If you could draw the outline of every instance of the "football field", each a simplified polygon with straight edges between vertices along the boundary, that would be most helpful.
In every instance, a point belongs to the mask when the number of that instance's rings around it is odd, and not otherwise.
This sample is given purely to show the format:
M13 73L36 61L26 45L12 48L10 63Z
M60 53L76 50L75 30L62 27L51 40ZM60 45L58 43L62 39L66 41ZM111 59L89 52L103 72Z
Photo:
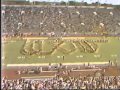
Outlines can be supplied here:
M55 63L75 63L94 62L108 62L109 60L114 61L118 61L116 62L120 63L120 37L69 37L55 38L39 37L35 38L31 37L25 37L27 38L19 39L16 38L12 39L7 39L3 41L3 53L2 57L4 60L3 62L5 65L10 64L38 64Z

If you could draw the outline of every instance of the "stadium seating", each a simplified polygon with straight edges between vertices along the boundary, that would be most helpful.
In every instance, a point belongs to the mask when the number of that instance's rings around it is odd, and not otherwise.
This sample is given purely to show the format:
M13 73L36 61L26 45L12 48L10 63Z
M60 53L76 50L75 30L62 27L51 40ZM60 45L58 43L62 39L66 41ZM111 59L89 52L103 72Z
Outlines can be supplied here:
M87 8L79 7L79 6L75 8L74 6L72 7L66 7L56 6L58 7L50 6L17 6L11 5L13 6L2 6L2 29L3 33L15 34L15 33L19 34L20 33L28 33L30 32L36 35L42 35L53 36L51 35L60 36L79 35L101 35L105 34L112 35L119 35L120 33L120 13L113 8L110 9L106 8Z

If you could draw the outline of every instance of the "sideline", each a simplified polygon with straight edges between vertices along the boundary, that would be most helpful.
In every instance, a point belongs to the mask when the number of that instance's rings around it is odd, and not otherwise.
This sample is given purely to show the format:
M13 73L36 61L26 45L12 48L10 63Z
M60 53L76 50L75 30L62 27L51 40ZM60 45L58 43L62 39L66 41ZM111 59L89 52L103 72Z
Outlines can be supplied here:
M15 67L22 66L48 66L50 64L48 63L38 63L40 64L36 63L38 64L7 64L7 67L14 67L17 66ZM62 63L62 65L83 65L83 64L87 65L89 63L87 62L83 62L79 63ZM90 65L97 65L104 64L108 64L108 62L89 62ZM58 65L60 63L51 63L51 65Z

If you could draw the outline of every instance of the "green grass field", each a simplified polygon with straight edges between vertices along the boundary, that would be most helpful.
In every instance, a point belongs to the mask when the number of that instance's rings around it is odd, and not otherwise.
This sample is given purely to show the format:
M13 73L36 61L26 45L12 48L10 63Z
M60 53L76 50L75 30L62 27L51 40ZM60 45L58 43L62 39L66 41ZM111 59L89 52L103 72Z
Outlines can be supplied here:
M5 58L4 60L4 64L23 64L42 63L68 63L87 62L105 62L110 60L112 61L117 60L119 63L120 57L120 41L118 38L120 37L86 37L84 38L75 40L71 38L72 39L62 39L58 40L54 39L47 39L43 40L39 39L29 39L28 43L27 40L19 40L15 39L7 40L3 43L4 45L4 54ZM25 47L26 53L25 51L23 55L21 52ZM87 41L87 43L85 42L80 41L82 40ZM29 54L29 52L33 53L34 54ZM103 40L105 41L106 39L106 42L103 42ZM45 54L46 52L50 54ZM90 41L93 40L95 41ZM93 50L96 49L95 51ZM64 55L64 60L63 58ZM91 43L92 42L94 43Z

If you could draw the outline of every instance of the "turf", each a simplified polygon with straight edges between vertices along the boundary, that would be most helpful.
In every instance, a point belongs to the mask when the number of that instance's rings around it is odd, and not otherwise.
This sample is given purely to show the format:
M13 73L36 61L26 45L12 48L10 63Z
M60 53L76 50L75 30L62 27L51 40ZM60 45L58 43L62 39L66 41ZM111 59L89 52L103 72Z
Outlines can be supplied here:
M44 55L24 55L20 53L20 51L23 47L23 44L24 46L26 40L18 40L16 39L6 40L6 43L4 43L4 55L5 57L4 64L23 64L40 63L68 63L85 62L105 62L110 60L113 61L117 60L119 63L120 57L120 40L118 40L118 37L85 37L85 40L101 40L105 39L109 41L107 42L94 42L96 43L98 47L96 52L92 53L85 52L81 52L79 48L78 50L76 46L75 48L74 45L70 43L70 41L68 40L62 40L65 42L58 47L52 54ZM54 45L54 40L52 39L48 40L39 40L40 47L38 48L42 48L43 51L48 51L52 50L52 49ZM63 49L64 49L69 51L74 50L68 54L61 51ZM71 43L72 41L73 43L73 39L71 39ZM16 42L11 42L11 41L15 41ZM76 50L73 49L76 48ZM31 41L32 42L35 40ZM64 60L63 58L64 55ZM39 45L35 45L37 46ZM34 47L36 48L38 47Z

